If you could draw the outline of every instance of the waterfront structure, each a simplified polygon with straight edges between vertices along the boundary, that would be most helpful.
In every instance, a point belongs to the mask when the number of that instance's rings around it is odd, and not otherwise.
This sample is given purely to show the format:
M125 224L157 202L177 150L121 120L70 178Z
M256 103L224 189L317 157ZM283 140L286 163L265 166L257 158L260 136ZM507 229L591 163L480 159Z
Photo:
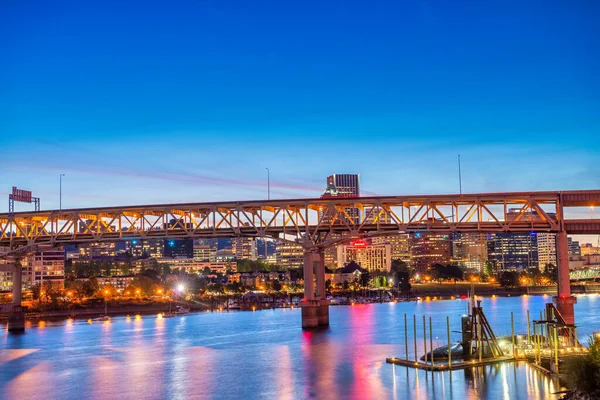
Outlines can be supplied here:
M414 235L447 235L453 232L474 232L494 234L527 234L531 232L557 232L558 294L555 300L567 323L573 324L575 298L570 295L567 234L600 234L600 219L564 219L564 209L569 207L600 206L600 191L555 191L551 192L536 192L461 194L417 196L387 196L347 198L341 197L260 201L244 201L94 208L71 210L67 213L50 210L0 214L0 246L10 246L9 263L1 269L15 271L13 290L14 312L8 323L22 324L13 329L22 329L23 314L19 307L22 296L21 272L24 256L38 247L101 241L118 241L133 237L143 239L166 238L282 237L301 239L304 250L304 272L305 296L302 308L303 328L327 325L329 320L328 303L325 293L324 249L340 243L331 239L333 233L359 238L404 232ZM365 224L352 218L340 223L349 208L363 209L377 206L392 211L390 224ZM95 217L94 223L87 225L82 233L76 228L80 221L85 221L91 214ZM336 217L328 222L322 218L324 209L334 210ZM171 226L160 223L176 214L181 222ZM507 214L510 208L518 209L511 215ZM539 218L532 218L535 212Z
M164 239L164 253L163 257L168 258L168 257L175 258L173 257L189 258L193 258L194 253L193 250L193 239Z
M286 270L291 269L302 268L304 264L304 247L300 244L281 241L277 243L276 252L276 264L282 269Z
M451 235L452 247L452 253L451 260L454 262L466 272L477 274L484 274L485 264L488 259L487 235L479 233L455 233Z
M337 246L338 254L337 258L338 262L338 269L342 269L348 264L353 261L369 272L381 272L390 271L391 267L391 246L387 244L374 245L366 240L356 240L347 245Z
M410 264L413 269L420 273L424 273L432 266L436 264L448 265L451 261L451 242L448 234L438 234L418 232L410 235Z

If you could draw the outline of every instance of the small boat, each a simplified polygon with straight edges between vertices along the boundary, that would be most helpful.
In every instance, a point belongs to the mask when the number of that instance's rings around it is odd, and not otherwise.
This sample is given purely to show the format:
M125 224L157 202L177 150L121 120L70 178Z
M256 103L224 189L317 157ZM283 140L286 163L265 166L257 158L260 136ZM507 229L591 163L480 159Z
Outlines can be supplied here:
M170 311L167 313L163 313L163 318L168 318L180 315L184 315L189 313L189 310L181 306L176 306L175 310L171 311Z
M434 360L439 360L443 361L448 359L448 346L444 346L437 348L423 356L421 358L422 361L426 360L430 360L433 353ZM463 355L463 347L461 343L456 343L450 346L450 352L453 359L462 359Z
M104 315L103 315L99 317L94 319L96 321L110 321L110 317L108 316L107 307L107 302L105 298L105 311Z
M240 310L241 308L238 303L239 302L235 301L229 300L227 304L227 305L226 309L231 310Z

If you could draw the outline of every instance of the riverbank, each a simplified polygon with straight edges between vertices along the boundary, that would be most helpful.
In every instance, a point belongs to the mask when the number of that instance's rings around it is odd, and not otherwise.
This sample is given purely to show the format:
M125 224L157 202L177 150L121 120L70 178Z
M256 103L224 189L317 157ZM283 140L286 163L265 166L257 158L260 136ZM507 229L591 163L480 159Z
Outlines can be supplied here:
M47 319L84 318L92 318L105 315L112 316L122 316L134 314L154 314L166 312L179 305L183 306L191 311L204 311L212 309L207 304L195 302L180 302L154 301L122 301L108 302L106 309L103 302L91 301L80 303L65 303L54 306L46 304L35 304L35 302L24 302L23 305L29 308L25 316L28 320ZM7 321L8 315L6 314L0 314L0 321Z

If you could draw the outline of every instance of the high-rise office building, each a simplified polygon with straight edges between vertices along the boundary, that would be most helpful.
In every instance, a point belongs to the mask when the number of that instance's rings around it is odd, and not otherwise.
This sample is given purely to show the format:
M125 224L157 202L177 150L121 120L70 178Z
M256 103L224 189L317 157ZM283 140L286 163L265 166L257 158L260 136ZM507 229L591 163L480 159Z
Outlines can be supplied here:
M333 174L327 178L327 187L322 197L326 198L329 197L360 197L360 174Z
M372 238L371 242L373 246L385 245L389 245L391 254L390 253L391 260L400 260L410 264L410 260L409 235L407 234L396 234L398 235L393 235L377 237Z
M189 258L193 258L193 239L165 239L164 242L164 257L172 258L179 257Z
M388 244L375 244L371 243L367 240L355 240L350 245L337 246L338 256L338 268L342 268L352 260L370 272L390 271L391 267L391 246Z
M351 198L360 196L360 178L359 174L334 174L327 177L326 189L320 198ZM360 223L361 215L360 209L352 207L348 207L343 213L338 213L333 210L323 210L318 217L326 224L342 224L347 223L356 224ZM335 268L339 265L338 258L338 246L325 249L324 255L326 268ZM341 235L335 234L330 239L343 237Z
M391 218L389 213L381 207L376 206L374 207L369 207L364 209L364 224L387 224L391 223Z
M476 233L455 233L451 235L452 245L452 261L458 265L466 272L479 274L484 273L485 264L488 259L487 236L486 234Z
M569 255L571 257L577 257L581 256L581 249L579 241L573 241L571 237L568 237Z
M327 177L327 186L321 198L351 198L360 196L360 178L358 174L335 174ZM351 207L344 209L344 213L337 213L333 210L325 210L321 212L321 217L325 223L341 224L350 222L351 223L356 224L360 222L361 214L360 209Z
M11 290L12 286L12 277L13 273L10 271L4 271L0 268L0 291L6 291ZM9 249L6 247L0 247L0 255L7 253ZM9 263L6 259L0 257L0 266Z
M410 235L410 265L418 272L423 273L433 265L438 264L446 265L450 263L451 259L451 243L448 235L425 233L418 232Z
M497 271L512 270L520 270L539 267L537 239L537 234L533 232L528 234L500 233L488 235L488 259L494 266Z
M232 251L235 258L239 260L244 259L257 260L258 256L256 242L255 238L241 237L237 237L232 239Z
M60 281L61 287L64 283L64 275L65 253L63 248L56 248L40 252L27 256L22 264L23 268L23 283L24 287L29 288L34 285L42 283L44 281L51 281L55 282Z
M193 257L195 261L216 262L217 248L209 245L198 245L194 242L193 253Z
M304 250L302 245L288 242L282 242L277 242L276 253L276 261L277 265L283 269L289 269L302 268L304 264Z
M79 256L79 260L83 261L87 261L101 259L108 259L116 256L116 243L112 242L91 242L93 243L79 244L78 246Z
M540 271L545 271L545 269L548 264L557 265L556 240L556 233L545 233L538 233L537 236L538 264Z
M165 254L165 243L170 243L170 240L166 241L163 239L134 239L125 241L125 251L131 254L135 258L162 258Z

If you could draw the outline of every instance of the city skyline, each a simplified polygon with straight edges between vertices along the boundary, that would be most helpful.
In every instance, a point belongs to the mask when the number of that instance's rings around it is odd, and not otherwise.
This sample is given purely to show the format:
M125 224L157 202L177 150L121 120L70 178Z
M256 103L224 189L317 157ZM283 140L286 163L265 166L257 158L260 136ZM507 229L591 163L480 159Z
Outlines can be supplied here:
M462 154L463 192L588 189L600 188L597 81L593 73L599 66L599 56L592 50L600 6L506 4L503 9L481 4L467 7L420 3L379 7L316 5L302 9L276 3L241 9L233 3L202 7L185 2L181 9L166 10L149 4L138 18L135 5L121 8L77 3L32 8L18 3L4 4L0 19L1 30L13 40L0 42L6 61L0 65L2 142L0 162L0 198L6 196L14 184L42 197L42 208L59 208L59 175L64 173L62 202L64 208L147 203L261 199L267 197L267 166L270 170L272 198L317 197L322 191L322 177L334 173L361 173L364 195L458 193L457 154Z

